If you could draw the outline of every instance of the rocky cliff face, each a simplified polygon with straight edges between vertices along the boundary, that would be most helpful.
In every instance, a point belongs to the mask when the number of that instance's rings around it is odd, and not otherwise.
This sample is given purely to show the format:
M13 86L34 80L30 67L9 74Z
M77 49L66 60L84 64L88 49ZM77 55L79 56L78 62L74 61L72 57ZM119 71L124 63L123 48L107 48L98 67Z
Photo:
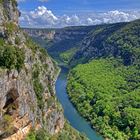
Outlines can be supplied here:
M29 36L34 37L39 37L44 40L53 40L55 35L56 31L55 29L47 29L49 30L45 29L37 29L31 28L33 29L29 28L24 28L23 31L26 31L24 32L28 33Z
M22 29L26 32L32 37L33 37L35 41L36 41L40 44L46 48L49 53L54 59L62 61L60 54L65 52L69 50L75 50L74 48L76 47L91 30L95 28L94 26L82 26L80 27L68 27L60 29L28 29L30 28Z
M58 69L52 60L47 55L44 50L40 48L21 32L18 26L18 22L19 12L17 9L17 2L14 0L1 0L0 3L0 47L3 49L0 49L0 139L6 139L4 140L12 139L17 140L24 139L31 129L34 128L36 129L43 128L50 134L54 134L58 132L63 128L64 124L64 120L63 113L61 108L58 104L55 97L55 93L54 86L56 78L58 73ZM9 47L14 53L8 51ZM18 55L21 53L23 55Z
M140 31L139 33L140 27L140 20L136 20L128 23L121 23L109 24L101 26L95 30L93 30L88 34L90 35L86 36L80 44L80 48L75 54L71 60L70 63L70 65L76 65L80 63L85 63L92 59L111 57L115 57L117 59L122 59L123 63L128 66L128 65L137 64L139 63L139 53L138 55L140 43L139 41Z
M19 11L18 12L16 5L17 7L17 3L16 0L10 1L12 0L1 0L0 3L0 10L1 8L0 13L0 35L4 35L4 32L6 28L5 26L6 26L5 24L9 22L11 22L17 25L18 27L18 18L20 14Z
M56 43L63 40L74 40L78 38L81 38L79 39L83 38L83 36L87 35L87 34L90 30L93 27L88 26L90 27L86 27L82 26L84 27L68 27L60 29L44 29L28 28L24 28L23 30L28 33L29 36L34 37L39 37L44 40L54 41L52 42L55 43Z

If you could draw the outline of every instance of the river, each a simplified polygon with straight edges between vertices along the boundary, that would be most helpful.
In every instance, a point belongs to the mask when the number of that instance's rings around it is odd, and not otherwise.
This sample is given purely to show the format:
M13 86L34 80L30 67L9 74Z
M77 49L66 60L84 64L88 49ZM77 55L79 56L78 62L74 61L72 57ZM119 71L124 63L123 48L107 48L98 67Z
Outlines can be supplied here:
M88 122L82 117L80 115L76 110L75 108L70 101L67 94L66 89L67 81L68 69L64 68L63 69L62 67L61 72L56 82L56 95L63 108L64 112L64 115L67 120L68 120L71 125L72 126L80 132L84 133L90 140L102 140L104 139L93 130Z

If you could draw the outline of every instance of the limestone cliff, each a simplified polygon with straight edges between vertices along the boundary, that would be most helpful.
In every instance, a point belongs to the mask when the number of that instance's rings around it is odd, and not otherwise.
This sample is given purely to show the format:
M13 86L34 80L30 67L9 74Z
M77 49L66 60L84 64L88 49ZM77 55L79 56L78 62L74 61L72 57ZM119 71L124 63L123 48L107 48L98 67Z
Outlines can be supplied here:
M41 28L43 29L31 28L23 28L23 32L24 30L27 34L28 33L29 36L34 37L39 37L43 40L49 40L50 41L54 39L55 38L56 30L57 29L45 29Z
M83 26L79 27L68 27L57 29L45 29L27 28L22 29L30 35L34 40L35 41L40 44L45 48L46 48L48 52L56 61L64 63L66 62L62 57L65 52L69 51L68 53L70 54L69 52L75 53L75 51L81 47L77 47L78 45L83 39L91 30L95 28L94 26ZM70 55L70 56L71 57L73 55Z
M53 61L49 57L45 51L39 47L28 38L20 29L18 25L18 18L20 14L17 8L17 4L16 0L0 0L0 139L4 139L6 140L10 139L15 140L19 140L24 139L31 129L33 128L37 129L42 128L46 130L50 134L54 134L60 131L64 126L64 119L62 109L56 100L54 86L56 78L58 73L58 69Z

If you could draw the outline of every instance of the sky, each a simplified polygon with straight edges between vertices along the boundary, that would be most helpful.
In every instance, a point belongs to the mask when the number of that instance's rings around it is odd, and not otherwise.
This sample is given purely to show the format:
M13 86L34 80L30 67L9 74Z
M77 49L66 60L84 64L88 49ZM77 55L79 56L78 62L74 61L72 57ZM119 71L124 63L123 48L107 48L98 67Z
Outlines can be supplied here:
M90 25L95 25L105 23L114 23L118 22L131 21L140 18L140 0L18 0L19 6L19 10L21 11L20 24L23 27L34 27L45 28L43 27L50 28L59 28L69 26Z

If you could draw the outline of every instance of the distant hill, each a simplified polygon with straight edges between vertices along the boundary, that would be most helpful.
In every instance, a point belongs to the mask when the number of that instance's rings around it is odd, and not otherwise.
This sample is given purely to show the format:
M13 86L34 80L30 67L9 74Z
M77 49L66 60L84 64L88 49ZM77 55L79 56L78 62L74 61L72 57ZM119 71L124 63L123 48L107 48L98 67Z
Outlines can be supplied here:
M125 64L128 65L134 62L133 53L138 50L139 43L139 39L140 33L139 35L140 25L140 20L136 20L128 23L119 23L109 24L90 26L68 27L60 29L23 29L39 43L43 45L47 50L50 55L54 58L62 62L64 62L72 66L73 66L80 63L85 63L92 59L96 58L109 56L120 57L123 59ZM127 56L128 53L131 53L132 57L128 59ZM129 51L127 50L130 49Z
M52 139L59 140L86 140L86 138L73 128L70 125L65 119L63 114L63 110L60 104L56 98L55 91L55 83L59 73L59 69L56 64L49 56L45 49L42 48L32 41L30 37L21 31L18 24L20 13L18 9L18 0L0 0L0 140L54 140Z
M72 102L82 116L86 118L95 129L106 138L113 140L139 140L140 138L140 80L140 20L130 22L126 23L119 23L99 25L95 26L83 27L72 27L56 30L52 39L46 38L46 35L43 35L42 39L45 37L45 42L46 48L53 58L62 62L63 62L72 68L70 71L68 78L68 83L67 88L68 94Z
M67 27L60 29L40 29L26 28L22 29L29 34L35 41L45 47L49 53L52 57L58 60L63 61L62 55L61 54L71 50L75 52L78 48L78 45L83 39L92 29L97 28L94 26L78 26L76 27ZM74 49L75 48L77 49Z
M128 23L123 23L108 25L101 27L95 30L92 30L85 39L81 42L80 47L80 48L76 53L69 64L74 65L78 63L83 63L87 62L91 59L99 58L104 57L112 56L118 58L120 58L119 57L123 59L125 65L129 65L133 63L138 63L135 61L138 61L140 52L140 20L138 20Z
M140 140L140 75L140 19L129 23L125 23L105 25L95 30L92 30L84 39L80 44L80 48L74 55L69 64L74 67L70 72L68 77L68 81L67 90L70 98L73 104L74 104L81 115L87 119L95 129L107 139L116 140Z

